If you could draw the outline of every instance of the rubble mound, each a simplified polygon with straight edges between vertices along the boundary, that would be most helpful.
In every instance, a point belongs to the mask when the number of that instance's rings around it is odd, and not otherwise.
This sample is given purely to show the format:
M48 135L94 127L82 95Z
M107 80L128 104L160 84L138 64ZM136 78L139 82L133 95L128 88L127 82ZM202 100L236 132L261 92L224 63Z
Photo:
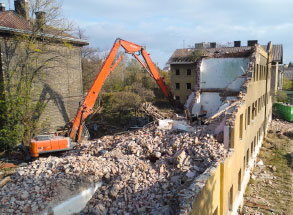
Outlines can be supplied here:
M152 214L175 214L179 212L181 203L177 202L181 191L185 189L201 174L209 167L216 166L218 162L224 160L227 155L227 150L211 136L203 136L199 137L194 133L158 129L153 125L140 130L115 136L105 136L95 141L90 141L79 144L77 148L67 153L62 158L50 157L37 160L25 167L20 167L10 183L6 184L0 191L1 205L0 213L12 214L23 213L34 214L52 206L54 202L62 201L75 191L90 183L104 182L80 214L137 214L141 213Z

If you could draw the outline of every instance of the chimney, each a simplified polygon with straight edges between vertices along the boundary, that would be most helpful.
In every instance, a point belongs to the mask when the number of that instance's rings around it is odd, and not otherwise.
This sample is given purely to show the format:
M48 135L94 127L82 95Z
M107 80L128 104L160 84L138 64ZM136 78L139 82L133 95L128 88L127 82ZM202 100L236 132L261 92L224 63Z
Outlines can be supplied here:
M216 42L210 42L210 48L217 48L217 46Z
M253 45L258 44L258 40L248 40L247 42L247 46L255 46Z
M15 11L16 13L22 16L27 20L29 19L28 3L28 0L16 0L14 1Z
M234 41L234 47L241 47L241 41Z
M6 11L5 10L5 4L4 3L0 3L0 12Z
M36 17L36 22L37 28L41 31L43 31L46 23L46 12L40 11L35 13Z
M195 48L197 49L201 49L206 48L206 44L203 42L199 43L195 43Z

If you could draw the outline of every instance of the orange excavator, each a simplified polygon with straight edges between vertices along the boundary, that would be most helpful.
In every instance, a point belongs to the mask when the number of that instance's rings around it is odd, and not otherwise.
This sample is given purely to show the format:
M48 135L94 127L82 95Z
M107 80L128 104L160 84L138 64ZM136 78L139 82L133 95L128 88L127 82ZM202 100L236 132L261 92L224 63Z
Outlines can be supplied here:
M33 157L37 157L43 153L59 151L63 151L72 149L81 138L85 120L93 111L93 107L99 94L103 84L108 76L114 69L123 58L124 54L112 65L116 56L117 52L120 47L124 48L126 54L131 54L149 73L155 80L167 98L173 106L175 105L173 96L171 92L164 82L163 78L159 74L158 70L145 49L142 46L117 38L111 50L102 66L86 96L69 128L68 133L63 136L57 135L59 134L40 135L33 139L32 140L30 146L30 155ZM137 56L141 55L145 62L145 63Z

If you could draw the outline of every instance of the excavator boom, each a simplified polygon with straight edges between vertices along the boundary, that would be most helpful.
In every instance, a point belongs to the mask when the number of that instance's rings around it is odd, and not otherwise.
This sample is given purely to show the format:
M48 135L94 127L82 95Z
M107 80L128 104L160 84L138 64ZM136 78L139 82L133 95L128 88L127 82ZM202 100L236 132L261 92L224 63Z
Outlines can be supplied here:
M141 46L121 39L116 39L116 40L111 50L101 68L99 73L97 74L96 78L86 96L83 103L80 107L74 120L72 126L72 128L69 135L71 139L79 141L81 135L82 127L82 123L88 115L92 113L92 109L100 92L102 86L109 74L111 70L111 66L115 58L117 53L120 46L124 48L126 54L131 54L141 63L144 68L148 69L148 70L159 86L162 90L164 94L169 100L169 101L173 103L173 97L169 89L165 84L162 77L160 77L159 73L155 65L152 61L149 55L145 49ZM137 57L136 53L140 53L145 61L146 65ZM117 65L123 57L117 61L113 67L116 67ZM77 138L76 138L77 131L78 133Z
M59 136L59 137L52 136L44 137L39 140L36 138L32 140L31 145L31 155L36 158L40 152L41 153L52 151L56 151L67 150L73 147L72 146L70 139L74 141L78 141L80 140L84 122L88 115L90 115L93 111L92 109L94 106L101 89L105 81L109 74L117 65L122 59L124 56L123 54L118 61L112 66L118 51L120 47L124 48L125 53L133 55L138 61L151 75L155 80L161 89L173 106L174 104L173 96L168 87L166 86L162 77L160 77L159 73L155 65L152 61L149 55L145 49L141 46L118 38L115 41L113 46L101 68L89 90L78 110L78 111L72 123L71 129L69 133L69 138ZM142 55L145 62L145 65L142 61L137 55ZM60 145L61 141L63 143L62 148Z

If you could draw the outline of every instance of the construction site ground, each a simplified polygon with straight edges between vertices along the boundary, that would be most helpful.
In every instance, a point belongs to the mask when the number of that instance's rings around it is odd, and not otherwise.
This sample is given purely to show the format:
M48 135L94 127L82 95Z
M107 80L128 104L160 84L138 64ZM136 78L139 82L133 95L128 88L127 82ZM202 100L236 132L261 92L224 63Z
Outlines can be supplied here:
M68 197L78 193L90 184L103 180L105 182L88 203L81 214L118 214L123 212L127 214L148 213L177 213L183 200L176 194L183 193L190 181L197 177L209 167L224 159L227 152L212 136L197 137L185 132L158 130L155 125L150 125L143 129L115 136L105 136L100 139L83 143L74 150L59 156L42 157L34 162L17 164L5 162L0 163L0 191L1 205L0 214L37 214L44 211L52 206L57 202L61 202ZM280 120L273 120L264 141L244 197L244 205L241 214L251 215L272 214L292 214L292 155L290 151L293 139L293 124Z
M289 215L293 214L292 208L293 210L292 167L292 157L293 135L293 124L279 119L276 119L271 122L270 128L265 138L257 160L255 168L251 174L251 178L244 197L244 206L241 214L250 215L267 215L272 214L285 215Z

